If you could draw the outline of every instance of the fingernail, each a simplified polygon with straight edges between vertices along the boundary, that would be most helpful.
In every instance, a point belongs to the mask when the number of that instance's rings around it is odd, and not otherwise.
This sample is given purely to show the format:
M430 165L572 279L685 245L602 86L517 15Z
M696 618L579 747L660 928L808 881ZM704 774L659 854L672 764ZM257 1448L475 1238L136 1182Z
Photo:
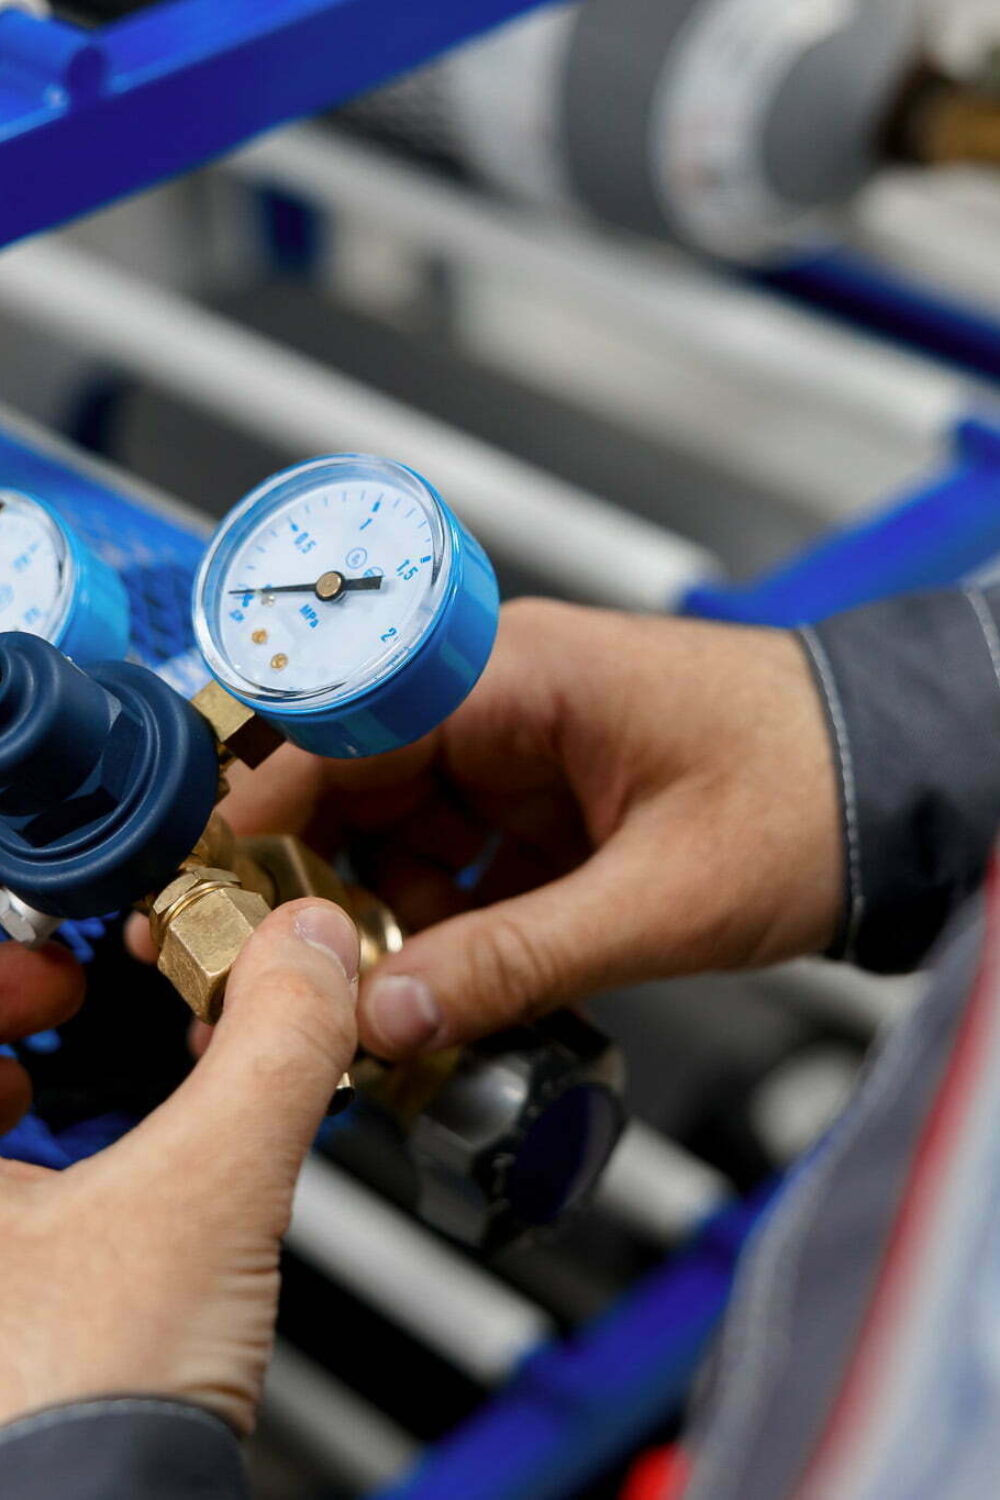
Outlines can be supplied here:
M351 981L357 979L360 955L357 928L345 912L333 905L317 905L304 908L296 914L294 925L297 936L309 945L335 958Z
M439 1033L442 1025L442 1014L429 986L419 977L401 975L387 975L374 980L364 998L364 1010L370 1026L381 1040L394 1051L412 1051L428 1045Z

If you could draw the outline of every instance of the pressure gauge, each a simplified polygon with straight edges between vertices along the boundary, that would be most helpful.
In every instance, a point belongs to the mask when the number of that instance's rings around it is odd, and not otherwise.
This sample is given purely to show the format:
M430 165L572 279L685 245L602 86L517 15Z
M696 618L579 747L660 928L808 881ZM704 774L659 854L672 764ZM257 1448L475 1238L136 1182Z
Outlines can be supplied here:
M123 658L128 650L130 615L127 593L117 572L93 553L53 509L35 495L0 489L0 631L22 630L44 638L80 663Z
M221 685L300 746L326 757L345 758L384 752L420 738L447 717L468 694L488 660L497 626L498 591L487 555L426 481L402 464L360 455L337 455L303 463L274 476L245 498L224 521L213 539L195 582L193 608L196 637L208 667Z

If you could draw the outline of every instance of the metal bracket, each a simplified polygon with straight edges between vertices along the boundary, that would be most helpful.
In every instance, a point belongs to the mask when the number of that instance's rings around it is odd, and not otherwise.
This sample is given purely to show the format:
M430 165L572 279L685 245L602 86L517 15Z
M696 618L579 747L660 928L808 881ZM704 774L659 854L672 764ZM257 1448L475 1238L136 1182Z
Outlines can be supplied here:
M275 124L327 109L423 62L439 52L533 7L536 0L334 0L176 0L143 10L128 19L91 31L12 8L0 12L0 245L42 230L204 163Z

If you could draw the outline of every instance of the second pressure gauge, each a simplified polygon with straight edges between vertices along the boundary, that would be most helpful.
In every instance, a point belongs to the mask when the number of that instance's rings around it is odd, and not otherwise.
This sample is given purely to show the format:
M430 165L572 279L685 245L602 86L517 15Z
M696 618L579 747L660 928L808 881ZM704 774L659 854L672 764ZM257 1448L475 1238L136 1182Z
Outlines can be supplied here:
M116 571L94 554L54 510L36 496L18 491L0 489L0 631L20 630L43 637L81 664L123 658L128 650L130 613L126 591Z
M497 583L486 555L429 484L404 465L360 455L338 455L304 463L274 476L244 499L222 523L200 568L193 595L196 638L209 668L223 687L281 730L294 743L321 755L342 758L380 753L419 739L447 717L468 694L487 662L496 632L498 605Z

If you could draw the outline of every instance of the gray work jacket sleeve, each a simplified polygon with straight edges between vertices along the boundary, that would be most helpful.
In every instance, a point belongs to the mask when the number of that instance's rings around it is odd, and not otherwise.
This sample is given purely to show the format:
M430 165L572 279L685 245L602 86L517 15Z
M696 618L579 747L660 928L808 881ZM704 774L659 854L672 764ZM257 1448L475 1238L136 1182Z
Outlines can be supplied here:
M831 956L848 959L876 972L901 972L919 965L950 917L982 882L1000 815L1000 586L906 596L854 610L799 632L824 703L838 767L845 853L844 917Z
M686 1443L695 1460L686 1500L996 1500L1000 1470L1000 1361L996 1360L1000 1240L1000 848L986 885L947 927L922 1000L882 1036L844 1113L792 1174L743 1256L709 1384L703 1384L701 1412Z
M50 1408L0 1428L0 1500L250 1500L238 1439L225 1423L197 1405L151 1398L125 1397Z

